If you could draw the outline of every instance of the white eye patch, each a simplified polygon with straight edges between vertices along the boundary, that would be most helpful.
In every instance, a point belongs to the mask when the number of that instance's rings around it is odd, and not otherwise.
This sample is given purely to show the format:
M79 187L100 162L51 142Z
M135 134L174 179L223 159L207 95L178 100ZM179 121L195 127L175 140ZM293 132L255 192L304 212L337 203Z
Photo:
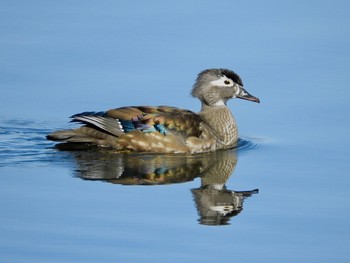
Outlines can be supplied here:
M218 79L210 82L211 84L215 86L232 87L234 85L233 81L225 76L223 76Z

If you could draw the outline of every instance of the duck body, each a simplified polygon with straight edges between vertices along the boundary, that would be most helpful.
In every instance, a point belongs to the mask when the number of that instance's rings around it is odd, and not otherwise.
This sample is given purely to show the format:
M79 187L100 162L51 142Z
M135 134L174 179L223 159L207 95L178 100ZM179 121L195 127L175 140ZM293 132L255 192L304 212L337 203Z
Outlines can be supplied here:
M199 153L231 148L235 147L238 139L238 129L234 118L226 103L228 99L240 96L244 99L259 102L257 98L252 96L244 90L239 76L230 70L222 69L210 69L200 73L192 91L192 95L199 98L202 102L202 109L197 114L189 110L166 106L134 106L117 108L102 112L85 112L71 116L73 122L77 122L84 125L78 128L54 132L48 135L47 139L67 144L81 144L112 148L118 151L129 151L163 153Z

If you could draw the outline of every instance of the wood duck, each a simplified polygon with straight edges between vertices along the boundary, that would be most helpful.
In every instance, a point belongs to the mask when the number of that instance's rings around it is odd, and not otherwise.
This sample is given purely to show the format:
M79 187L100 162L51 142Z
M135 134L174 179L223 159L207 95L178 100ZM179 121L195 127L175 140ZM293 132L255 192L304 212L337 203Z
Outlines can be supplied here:
M225 69L208 69L199 73L190 95L199 99L202 104L200 112L196 113L189 110L166 106L134 106L111 109L103 112L85 112L71 116L73 122L80 123L84 125L75 129L57 131L47 135L47 139L70 145L88 145L113 148L117 151L127 151L165 153L199 153L231 148L235 147L238 139L238 130L234 117L226 104L229 99L238 98L260 103L259 99L251 95L244 89L241 78L231 70Z

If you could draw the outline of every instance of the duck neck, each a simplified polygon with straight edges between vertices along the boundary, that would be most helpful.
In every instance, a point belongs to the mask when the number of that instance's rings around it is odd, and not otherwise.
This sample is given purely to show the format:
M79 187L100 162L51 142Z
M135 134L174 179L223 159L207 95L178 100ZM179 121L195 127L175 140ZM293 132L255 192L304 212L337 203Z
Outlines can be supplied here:
M237 127L236 122L230 110L225 103L220 104L216 105L208 105L203 103L202 108L199 114L203 120L210 128L213 132L213 136L215 136L220 144L224 147L234 146L238 138L238 131Z

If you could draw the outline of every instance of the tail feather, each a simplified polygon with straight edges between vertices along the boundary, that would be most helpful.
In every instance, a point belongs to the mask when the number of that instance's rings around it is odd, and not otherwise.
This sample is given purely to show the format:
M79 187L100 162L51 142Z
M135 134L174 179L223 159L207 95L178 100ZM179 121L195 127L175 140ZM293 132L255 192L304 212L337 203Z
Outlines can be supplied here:
M96 113L90 112L84 112L86 113L77 114L72 116L72 122L78 122L86 125L76 129L63 130L54 132L45 137L50 140L57 141L65 143L88 143L100 145L101 144L109 144L108 142L114 141L116 139L124 133L123 127L122 126L118 119L115 119L107 116L101 112Z
M95 142L99 139L97 138L95 138L87 134L81 134L78 132L74 130L63 130L61 131L57 131L46 136L46 138L50 140L55 141L66 143L97 143Z
M86 143L100 145L107 145L114 141L116 138L115 136L105 132L96 129L92 127L88 127L84 126L77 129L56 131L46 136L47 139L64 143Z
M47 135L46 137L48 140L57 141L64 141L68 140L73 137L77 135L76 134L74 130L63 130L61 131L57 131Z

